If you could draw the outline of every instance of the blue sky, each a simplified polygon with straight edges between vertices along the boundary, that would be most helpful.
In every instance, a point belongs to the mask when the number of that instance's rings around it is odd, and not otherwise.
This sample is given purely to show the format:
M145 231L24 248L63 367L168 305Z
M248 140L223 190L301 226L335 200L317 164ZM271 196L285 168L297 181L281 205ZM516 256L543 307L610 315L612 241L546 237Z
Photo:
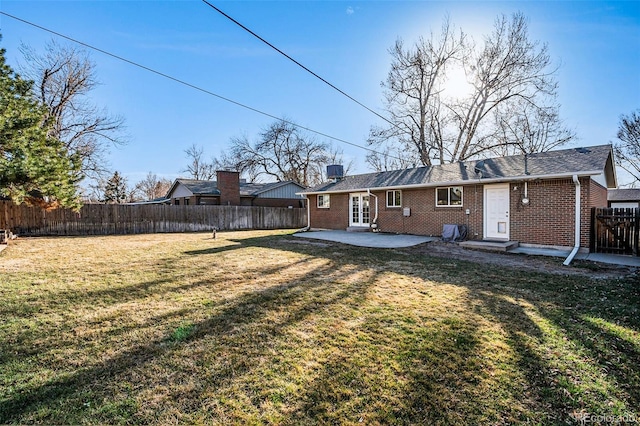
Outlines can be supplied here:
M529 18L530 38L548 43L551 56L560 67L557 75L562 118L580 137L572 146L598 145L614 141L620 115L640 108L640 1L604 2L572 1L479 2L397 1L352 2L334 1L210 1L218 7L309 68L372 109L383 112L381 82L388 72L390 61L388 50L399 37L408 44L439 29L444 15L479 42L499 15L520 11ZM371 125L382 124L378 117L337 93L199 1L0 1L1 10L241 103L341 139L364 145ZM96 52L92 52L101 86L93 92L93 102L126 119L129 142L125 147L113 148L108 156L112 168L120 171L134 184L150 171L172 179L182 174L187 162L184 150L194 143L203 146L207 156L218 156L232 137L246 135L252 139L273 120ZM7 50L7 61L15 68L24 61L17 47L23 42L39 51L53 35L0 14L1 46ZM334 142L343 149L346 159L354 161L352 173L367 172L363 150Z

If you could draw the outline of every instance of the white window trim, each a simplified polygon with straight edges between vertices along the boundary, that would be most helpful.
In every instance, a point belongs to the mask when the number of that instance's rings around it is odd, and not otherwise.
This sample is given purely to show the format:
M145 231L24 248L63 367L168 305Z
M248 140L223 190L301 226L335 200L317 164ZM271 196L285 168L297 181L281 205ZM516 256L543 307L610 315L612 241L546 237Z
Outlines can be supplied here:
M402 190L387 190L386 193L386 207L389 208L401 208L402 206ZM394 193L394 197L393 198L395 202L395 192L399 192L400 194L400 204L398 205L389 205L389 193Z
M330 194L318 194L317 197L317 208L322 209L329 209L330 207ZM320 205L320 200L322 196L322 199L325 200L325 196L328 201L327 205L324 205L324 200L323 203L323 205Z
M464 187L459 185L453 185L455 186L441 187L437 187L435 191L435 206L441 208L459 208L463 207L464 203ZM454 205L450 204L451 200L450 199L450 192L451 188L457 188L458 186L461 190L461 197L460 204L456 204ZM447 189L448 199L448 204L438 204L438 190L442 189Z

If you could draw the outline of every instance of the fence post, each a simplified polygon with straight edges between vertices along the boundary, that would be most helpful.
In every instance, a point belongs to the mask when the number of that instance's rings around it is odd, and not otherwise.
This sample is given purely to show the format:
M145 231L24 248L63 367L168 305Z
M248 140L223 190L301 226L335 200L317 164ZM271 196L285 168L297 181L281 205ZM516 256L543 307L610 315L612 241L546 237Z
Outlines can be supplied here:
M597 213L596 211L597 207L592 207L591 210L591 221L590 234L589 241L590 253L595 253L596 251L596 232L597 222L596 217Z
M636 256L640 256L640 207L636 207L634 210L635 222L635 229L633 230L634 234L633 236L634 240L634 246L633 251Z

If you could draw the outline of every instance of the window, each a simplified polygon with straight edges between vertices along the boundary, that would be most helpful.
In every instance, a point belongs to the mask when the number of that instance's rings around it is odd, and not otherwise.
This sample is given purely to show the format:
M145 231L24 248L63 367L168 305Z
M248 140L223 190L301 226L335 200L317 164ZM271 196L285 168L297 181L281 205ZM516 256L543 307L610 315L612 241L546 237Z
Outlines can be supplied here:
M463 189L460 185L455 187L437 188L436 191L436 206L463 206Z
M330 195L318 195L317 198L317 207L320 208L330 208Z
M389 190L391 191L387 191L387 207L400 207L402 206L402 202L401 191L399 190Z

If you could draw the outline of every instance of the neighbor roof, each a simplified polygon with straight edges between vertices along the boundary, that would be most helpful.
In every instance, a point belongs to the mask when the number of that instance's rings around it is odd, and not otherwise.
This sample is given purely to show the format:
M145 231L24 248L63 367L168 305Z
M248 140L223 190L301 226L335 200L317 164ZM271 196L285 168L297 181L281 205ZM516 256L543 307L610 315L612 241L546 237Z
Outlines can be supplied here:
M186 179L178 178L169 192L169 194L173 191L174 187L179 183L183 185L188 189L195 195L206 196L219 196L220 192L217 187L217 182L215 181L202 180Z
M221 194L217 186L217 181L187 179L179 178L174 183L168 193L171 194L179 182L195 195L202 196L220 196ZM273 189L290 184L298 185L301 189L305 189L305 187L295 182L291 181L264 183L249 183L240 181L240 196L252 197Z
M608 191L608 201L640 201L640 189L614 189Z
M570 177L575 174L580 176L605 174L608 187L615 187L615 172L613 168L612 149L610 145L596 146L528 154L525 162L525 155L519 155L430 166L349 176L335 182L324 183L308 190L304 193L333 192L343 192L359 190L405 187L423 187L466 183L470 181L481 182L493 182L542 178L553 178Z

